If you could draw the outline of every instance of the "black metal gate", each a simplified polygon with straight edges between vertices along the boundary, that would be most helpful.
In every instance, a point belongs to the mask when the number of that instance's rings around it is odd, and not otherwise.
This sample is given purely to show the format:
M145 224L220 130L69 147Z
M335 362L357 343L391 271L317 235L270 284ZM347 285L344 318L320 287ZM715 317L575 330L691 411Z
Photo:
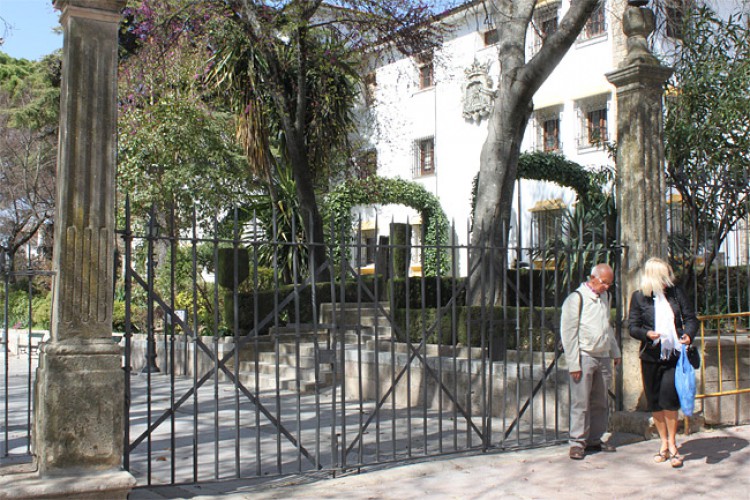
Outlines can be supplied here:
M0 390L2 421L0 428L0 464L32 462L32 449L33 394L32 387L37 364L39 346L49 335L49 309L43 309L51 303L50 292L53 272L34 266L43 262L26 258L25 267L13 271L6 253L0 251L0 278L2 282L0 306L0 347L2 383ZM24 256L32 255L29 247Z
M173 227L157 228L153 216L136 231L128 215L122 235L122 282L124 364L126 372L126 411L130 425L126 430L125 465L144 485L317 472L334 473L374 464L459 452L517 448L555 443L567 438L568 389L556 342L559 307L566 294L582 280L595 259L616 263L619 248L598 246L598 251L564 259L552 249L543 249L543 266L510 268L497 255L520 255L520 248L470 248L466 245L414 246L381 238L373 253L359 230L342 232L325 248L329 260L316 270L310 247L294 238L261 238L256 231L244 236L236 218L229 237L199 231L195 222L187 233ZM457 272L473 251L493 262L502 299L494 304L466 305L467 279ZM429 267L429 254L445 259L434 276L422 276L417 270Z

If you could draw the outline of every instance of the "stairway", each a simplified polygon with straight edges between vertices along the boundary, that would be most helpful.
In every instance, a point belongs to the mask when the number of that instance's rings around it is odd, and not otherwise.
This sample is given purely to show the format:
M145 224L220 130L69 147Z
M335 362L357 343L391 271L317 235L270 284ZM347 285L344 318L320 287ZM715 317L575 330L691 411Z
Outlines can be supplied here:
M311 324L290 325L271 329L268 337L260 339L245 346L239 365L239 380L252 391L257 387L260 391L277 389L284 392L310 393L332 385L334 381L334 360L340 359L341 349L372 349L375 342L390 342L392 334L390 323L383 315L389 312L388 304L341 304L323 303L320 308L319 323L315 329ZM339 381L343 374L343 366L336 374Z

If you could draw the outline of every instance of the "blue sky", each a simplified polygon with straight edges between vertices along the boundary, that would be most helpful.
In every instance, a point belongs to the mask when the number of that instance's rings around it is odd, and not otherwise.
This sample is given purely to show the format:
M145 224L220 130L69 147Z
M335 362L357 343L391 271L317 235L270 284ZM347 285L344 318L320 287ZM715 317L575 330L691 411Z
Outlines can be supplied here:
M37 60L61 47L63 43L63 36L52 31L54 27L59 25L59 13L53 9L52 0L0 0L0 16L12 29L8 29L0 23L0 35L4 40L4 44L0 46L0 50L15 58L23 58L31 60Z

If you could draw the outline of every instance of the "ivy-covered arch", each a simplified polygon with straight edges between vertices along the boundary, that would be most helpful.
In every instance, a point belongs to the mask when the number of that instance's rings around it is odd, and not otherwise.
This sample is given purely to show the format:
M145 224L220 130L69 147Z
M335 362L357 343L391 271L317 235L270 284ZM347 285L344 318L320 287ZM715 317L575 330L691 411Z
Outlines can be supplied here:
M590 184L590 177L588 171L581 165L566 158L559 154L539 152L522 153L519 158L517 178L550 181L554 182L560 185L569 187L577 192L579 199L584 200L587 196Z
M571 188L577 193L579 199L586 204L591 183L590 174L583 166L566 158L560 154L540 152L522 153L519 158L517 175L517 179L525 179L549 181ZM475 209L478 184L478 172L472 183L472 215Z
M430 193L420 184L402 179L373 176L363 179L357 179L345 181L339 185L326 196L325 207L333 220L335 228L341 228L343 224L349 227L352 223L351 209L357 205L382 204L401 204L415 209L421 214L425 237L424 260L423 272L425 276L433 276L447 273L449 269L448 251L444 247L448 244L449 227L447 218L437 197ZM438 247L443 247L439 253Z

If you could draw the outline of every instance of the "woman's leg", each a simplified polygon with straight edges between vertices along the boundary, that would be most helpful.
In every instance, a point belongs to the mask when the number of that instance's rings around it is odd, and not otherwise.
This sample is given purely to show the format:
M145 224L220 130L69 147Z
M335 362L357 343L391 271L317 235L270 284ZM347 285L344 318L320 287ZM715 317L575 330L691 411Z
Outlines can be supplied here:
M674 455L677 454L676 436L679 423L678 416L678 411L664 410L664 419L666 423L667 436L667 440L670 454Z
M660 450L660 455L662 454L671 452L669 445L669 438L667 422L665 417L666 411L662 410L660 411L656 411L652 413L653 419L658 433L661 441Z
M681 467L683 464L683 457L679 455L676 443L676 435L679 422L678 419L678 411L666 411L665 409L664 414L668 436L668 441L670 460L672 467Z

